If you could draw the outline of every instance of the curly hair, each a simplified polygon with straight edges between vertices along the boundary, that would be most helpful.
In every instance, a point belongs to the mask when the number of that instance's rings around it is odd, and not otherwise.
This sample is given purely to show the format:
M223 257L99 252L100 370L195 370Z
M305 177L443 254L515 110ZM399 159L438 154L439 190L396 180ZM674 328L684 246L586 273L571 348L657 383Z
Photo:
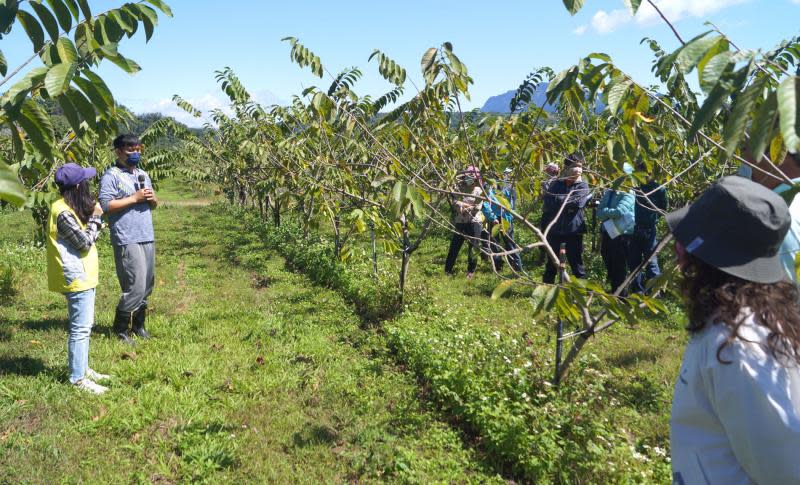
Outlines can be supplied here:
M751 282L731 275L711 266L689 254L689 262L684 271L684 278L681 285L682 294L688 309L689 323L686 329L691 333L697 333L715 321L724 323L731 331L730 335L717 351L717 360L722 363L730 363L721 358L721 351L736 339L748 341L739 334L739 329L749 315L742 315L741 310L746 307L751 310L756 323L767 328L769 332L766 344L773 357L780 362L800 364L800 292L795 284L789 281L767 284Z

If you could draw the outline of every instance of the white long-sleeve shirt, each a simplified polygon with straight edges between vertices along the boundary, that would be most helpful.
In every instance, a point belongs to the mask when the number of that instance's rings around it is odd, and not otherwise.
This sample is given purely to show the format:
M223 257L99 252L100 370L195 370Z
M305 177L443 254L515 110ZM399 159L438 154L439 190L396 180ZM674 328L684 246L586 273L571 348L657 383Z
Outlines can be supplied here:
M794 364L782 365L766 348L768 329L755 323L751 315L739 329L739 333L748 342L738 339L725 347L719 356L730 364L721 363L717 358L717 350L730 334L728 327L720 323L708 326L691 338L685 350L680 375L676 383L671 416L671 443L673 483L683 485L708 484L716 485L763 484L800 484L800 368Z

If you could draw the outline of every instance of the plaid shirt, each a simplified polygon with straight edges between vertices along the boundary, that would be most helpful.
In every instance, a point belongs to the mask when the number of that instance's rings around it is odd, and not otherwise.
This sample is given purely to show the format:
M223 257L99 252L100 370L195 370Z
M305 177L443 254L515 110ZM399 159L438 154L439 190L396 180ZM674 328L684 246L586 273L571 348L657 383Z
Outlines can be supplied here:
M82 229L79 222L73 214L68 211L64 211L57 216L57 228L58 236L75 249L79 251L86 251L91 247L98 238L102 222L100 216L91 216L88 222L86 229Z

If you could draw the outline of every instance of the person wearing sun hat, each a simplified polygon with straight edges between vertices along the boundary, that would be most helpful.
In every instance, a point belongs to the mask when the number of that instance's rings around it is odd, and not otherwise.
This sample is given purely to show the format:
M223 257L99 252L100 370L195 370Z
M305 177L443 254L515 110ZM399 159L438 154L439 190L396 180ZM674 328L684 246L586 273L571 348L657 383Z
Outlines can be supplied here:
M670 423L673 484L777 484L800 483L800 384L800 291L788 278L778 252L791 223L789 209L781 197L763 186L738 176L728 176L714 183L691 205L667 214L666 221L674 237L678 265L683 273L682 293L687 309L689 338L675 387Z
M89 181L97 175L95 168L85 168L73 163L68 163L56 169L55 180L61 196L51 204L47 229L47 240L48 286L50 290L66 295L69 319L68 355L69 381L81 390L97 394L103 394L107 388L96 383L95 380L104 380L111 377L94 371L88 366L89 340L94 321L95 289L98 283L98 257L95 243L102 227L100 217L103 213L92 192Z

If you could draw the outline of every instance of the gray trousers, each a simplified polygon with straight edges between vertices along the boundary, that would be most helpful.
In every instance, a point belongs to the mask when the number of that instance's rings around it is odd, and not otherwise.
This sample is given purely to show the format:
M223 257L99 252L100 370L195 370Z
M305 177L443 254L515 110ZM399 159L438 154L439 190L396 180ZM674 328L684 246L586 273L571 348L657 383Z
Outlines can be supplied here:
M137 243L120 246L114 246L114 252L116 271L122 293L117 307L117 311L132 312L138 310L141 306L147 304L147 300L153 290L155 279L155 246L153 241L144 243Z

